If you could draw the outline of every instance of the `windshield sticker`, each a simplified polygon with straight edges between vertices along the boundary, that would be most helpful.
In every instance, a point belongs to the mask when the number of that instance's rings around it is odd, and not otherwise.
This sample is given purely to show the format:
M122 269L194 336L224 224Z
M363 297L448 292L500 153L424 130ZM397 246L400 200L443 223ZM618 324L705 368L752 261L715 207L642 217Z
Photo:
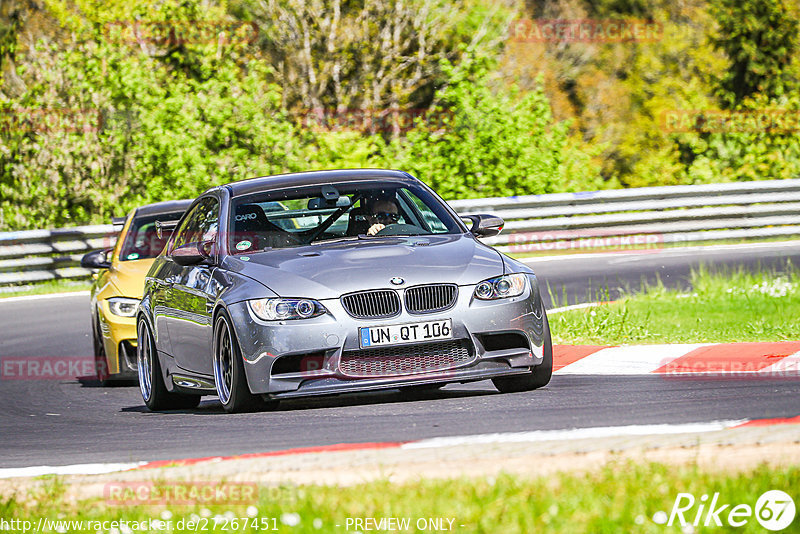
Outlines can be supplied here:
M135 252L127 255L127 260L134 260L139 258L140 254Z
M235 248L240 251L243 251L251 247L252 243L251 242L247 240L243 240L236 244Z

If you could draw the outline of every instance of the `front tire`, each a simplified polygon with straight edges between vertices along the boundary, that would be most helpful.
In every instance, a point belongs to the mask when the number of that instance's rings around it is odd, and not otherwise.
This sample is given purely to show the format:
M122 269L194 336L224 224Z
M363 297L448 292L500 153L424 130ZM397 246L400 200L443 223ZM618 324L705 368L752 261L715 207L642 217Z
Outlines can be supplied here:
M144 318L140 317L137 326L137 368L140 390L146 406L152 411L195 408L200 402L200 395L188 395L169 392L163 382L160 362L154 346L153 336L147 323Z
M532 367L530 373L525 375L495 378L492 381L496 388L502 393L510 393L528 391L540 388L548 384L551 378L553 365L552 344L551 335L545 310L543 310L544 335L543 344L543 363Z
M231 321L225 312L221 311L215 320L213 366L215 385L219 399L225 411L229 413L247 412L276 407L277 401L264 401L261 397L250 392L244 369L243 360Z
M108 370L109 368L104 346L103 341L99 337L101 334L101 330L99 324L99 320L96 320L93 329L93 347L95 366L96 376L101 386L105 387L110 385L110 376Z

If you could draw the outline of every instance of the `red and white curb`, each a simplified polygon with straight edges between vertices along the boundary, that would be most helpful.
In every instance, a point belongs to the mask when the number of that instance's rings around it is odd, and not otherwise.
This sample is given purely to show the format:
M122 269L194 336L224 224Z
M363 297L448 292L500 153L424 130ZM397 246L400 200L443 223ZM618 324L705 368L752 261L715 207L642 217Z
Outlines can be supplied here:
M581 428L562 430L550 430L443 437L404 442L349 443L229 456L219 456L146 462L96 464L81 464L62 466L40 466L0 469L0 479L49 475L94 475L125 471L169 467L177 467L208 463L319 453L387 449L427 449L476 444L527 443L634 436L648 436L711 432L732 429L789 424L800 425L800 415L794 417L750 420L743 419L681 424L663 424Z
M756 376L765 378L800 377L800 341L784 342L732 343L610 346L558 345L554 347L554 374L606 375L654 375L669 376L673 375Z

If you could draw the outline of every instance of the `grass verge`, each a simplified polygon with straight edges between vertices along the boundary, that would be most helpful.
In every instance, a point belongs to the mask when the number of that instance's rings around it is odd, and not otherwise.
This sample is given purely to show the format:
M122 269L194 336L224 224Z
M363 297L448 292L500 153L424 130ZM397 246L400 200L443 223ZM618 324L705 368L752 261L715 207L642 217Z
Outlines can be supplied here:
M91 286L91 280L55 280L19 286L12 286L4 287L0 293L0 299L12 297L69 292L76 292L89 290Z
M554 344L613 344L783 341L800 339L800 272L790 267L786 272L766 271L752 273L741 270L729 272L712 273L705 269L696 270L691 273L690 282L692 288L689 292L667 289L661 284L646 288L642 293L626 297L607 305L553 314L550 318Z
M35 526L41 517L53 521L84 521L52 530L62 532L100 530L121 533L140 530L129 526L100 529L88 522L161 520L165 529L148 527L149 531L183 532L200 530L253 532L263 530L297 533L318 532L349 532L370 530L353 522L358 518L408 518L409 527L394 530L413 532L443 530L468 533L591 532L637 532L648 533L681 532L680 527L663 525L664 513L669 514L679 493L693 493L699 506L701 496L719 493L718 505L730 503L726 513L720 514L723 525L732 506L744 503L753 509L759 496L769 490L783 490L796 498L800 483L800 466L774 468L763 465L749 471L730 474L702 470L693 465L677 467L656 463L613 462L602 469L582 474L566 473L534 479L508 475L489 478L447 480L428 480L407 484L394 484L385 480L352 487L307 486L259 487L255 500L234 505L195 504L183 506L153 505L115 506L100 498L74 503L65 499L65 485L55 478L33 493L0 497L0 518L31 521ZM752 515L745 525L734 530L743 533L764 531ZM690 522L694 521L698 505L683 515ZM718 531L719 527L703 528L702 523L691 532ZM188 520L202 526L188 527ZM798 532L791 526L783 532Z

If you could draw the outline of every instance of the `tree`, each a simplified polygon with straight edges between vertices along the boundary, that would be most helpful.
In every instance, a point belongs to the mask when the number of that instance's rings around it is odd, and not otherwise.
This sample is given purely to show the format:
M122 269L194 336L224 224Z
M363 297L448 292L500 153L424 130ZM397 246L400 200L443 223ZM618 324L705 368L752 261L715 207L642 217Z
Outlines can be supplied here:
M791 11L785 0L711 0L712 11L719 25L718 31L712 38L712 42L727 55L730 65L718 82L717 95L722 106L727 109L737 109L750 97L759 96L769 99L780 97L795 90L797 86L796 72L792 71L792 63L798 52L798 28L800 24L796 7Z

